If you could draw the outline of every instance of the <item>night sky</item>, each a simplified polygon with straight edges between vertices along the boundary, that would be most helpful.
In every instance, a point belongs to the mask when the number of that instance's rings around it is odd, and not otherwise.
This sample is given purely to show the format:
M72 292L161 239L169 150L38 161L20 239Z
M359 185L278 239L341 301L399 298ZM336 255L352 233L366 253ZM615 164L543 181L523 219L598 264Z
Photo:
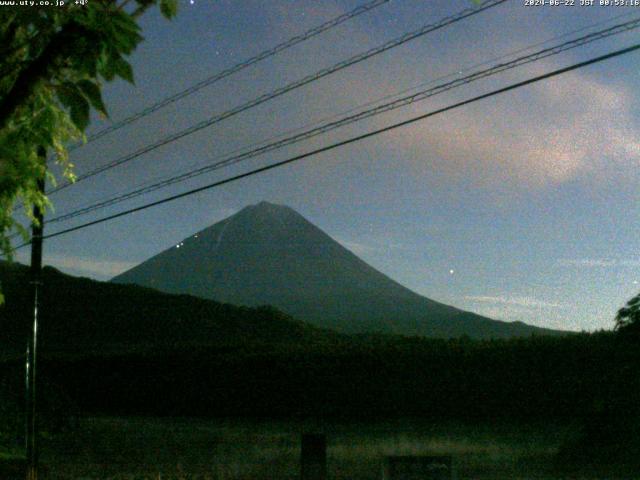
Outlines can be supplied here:
M436 300L498 319L571 330L611 329L616 311L640 289L639 189L640 129L640 53L633 53L460 108L385 134L137 214L46 241L45 262L71 274L108 279L248 205L264 200L290 206L373 266L416 292ZM640 7L524 6L524 0L514 0L360 63L52 195L56 216L143 184L223 158L229 152L332 117L346 111L485 62L497 63L496 58L592 25L598 25L544 44L548 46L640 15ZM119 81L105 86L105 100L113 122L353 8L365 0L196 0L182 2L178 17L169 23L155 10L141 19L145 40L132 57L136 86ZM160 138L415 29L473 5L470 0L393 0L389 3L247 69L72 153L72 160L81 174ZM71 221L45 226L48 233L211 182L386 125L638 42L639 29L494 76L313 139ZM110 124L95 116L90 133ZM29 249L23 249L17 259L25 262Z

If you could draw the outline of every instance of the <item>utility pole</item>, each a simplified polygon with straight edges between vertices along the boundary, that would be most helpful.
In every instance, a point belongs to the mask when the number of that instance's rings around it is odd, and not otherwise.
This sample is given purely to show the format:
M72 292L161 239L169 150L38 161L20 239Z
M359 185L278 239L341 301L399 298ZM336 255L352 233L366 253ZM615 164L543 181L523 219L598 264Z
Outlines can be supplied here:
M30 297L33 307L33 321L27 344L26 359L26 390L25 421L26 457L27 465L26 480L37 480L38 466L36 407L36 372L38 319L40 306L42 279L42 255L44 216L43 209L36 205L33 210L34 220L32 227L31 252L30 283ZM46 150L42 147L38 147L38 155L46 169ZM38 181L37 187L43 195L45 190L45 172Z

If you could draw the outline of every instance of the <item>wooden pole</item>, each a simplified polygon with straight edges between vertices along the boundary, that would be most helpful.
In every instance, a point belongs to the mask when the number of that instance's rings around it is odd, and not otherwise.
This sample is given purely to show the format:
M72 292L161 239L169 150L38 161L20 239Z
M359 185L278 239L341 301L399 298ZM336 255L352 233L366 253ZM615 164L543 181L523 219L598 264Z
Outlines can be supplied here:
M31 298L33 309L32 326L28 340L26 356L26 436L26 455L27 465L26 480L37 480L38 466L37 422L36 411L36 374L38 321L40 306L42 278L42 256L44 213L40 207L34 206L33 213L35 220L32 225L31 254L30 281ZM38 189L43 195L45 191L45 175L38 180ZM39 147L38 154L42 162L46 164L46 151L43 147Z

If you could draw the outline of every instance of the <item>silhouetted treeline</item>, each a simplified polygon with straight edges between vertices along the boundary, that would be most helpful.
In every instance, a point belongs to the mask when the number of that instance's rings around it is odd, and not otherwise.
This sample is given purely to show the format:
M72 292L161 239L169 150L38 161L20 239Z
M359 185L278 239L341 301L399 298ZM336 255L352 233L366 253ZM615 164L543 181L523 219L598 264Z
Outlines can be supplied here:
M350 344L311 346L248 344L243 348L195 348L136 353L74 357L43 356L40 363L40 375L64 389L81 411L92 414L131 415L286 417L323 417L372 418L392 416L415 416L441 418L581 419L618 404L617 409L627 409L638 393L637 382L626 382L630 363L636 360L635 345L623 342L611 332L563 337L535 337L511 341L430 340L383 336L353 339Z
M141 287L117 285L66 276L48 267L44 272L46 284L39 331L39 377L55 395L44 393L43 405L51 405L43 418L63 417L65 409L86 414L200 416L376 418L394 416L416 416L433 418L538 420L573 419L593 424L589 419L600 418L605 425L624 424L630 412L637 416L639 386L637 337L608 332L492 341L427 339L375 334L346 336L299 322L271 307L250 308L233 306L183 295L169 295ZM31 314L26 297L26 270L23 266L1 264L0 277L7 302L0 310L1 343L0 386L6 419L14 418L24 398L23 353ZM17 403L15 410L6 405Z
M339 334L311 326L268 306L253 308L230 305L186 295L172 295L133 285L121 285L65 275L50 267L44 267L44 287L42 292L37 344L42 351L54 351L60 354L81 355L92 353L143 351L148 349L173 348L177 345L243 345L247 343L277 343L316 344L324 340L337 341ZM7 302L0 309L0 359L23 353L31 327L33 310L28 297L28 270L25 266L0 261L0 283Z

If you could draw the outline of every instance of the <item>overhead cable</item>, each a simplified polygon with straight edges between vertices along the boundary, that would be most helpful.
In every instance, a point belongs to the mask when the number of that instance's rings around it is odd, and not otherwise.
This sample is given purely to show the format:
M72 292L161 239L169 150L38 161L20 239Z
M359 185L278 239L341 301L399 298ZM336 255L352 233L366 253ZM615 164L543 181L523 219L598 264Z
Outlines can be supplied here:
M250 58L217 73L183 90L161 100L132 115L117 122L87 137L87 143L94 141L108 134L117 130L194 93L242 70L287 49L305 41L341 24L357 16L372 10L390 1L391 0L374 0L357 7L349 12L338 16L299 35L294 36L283 42ZM83 145L80 144L69 149L73 150Z
M88 172L78 176L75 183L67 183L51 190L50 195L81 181L121 165L156 149L220 122L268 101L355 64L439 29L457 22L503 3L509 0L485 0L476 7L465 9L456 14L444 18L433 24L426 25L417 30L405 34L397 38L341 62L267 93L223 113L215 115L192 126L167 136L155 142Z
M469 104L529 85L534 83L616 57L636 51L640 48L640 43L635 45L606 54L534 77L510 85L415 117L338 142L265 166L200 187L193 189L133 208L79 225L46 235L42 238L48 239L60 236L148 209L205 191L298 161L322 153L384 133ZM24 247L31 242L27 242L15 248L14 250Z
M303 141L353 123L421 101L436 95L493 75L558 54L565 51L585 45L592 42L636 29L640 27L640 17L632 20L535 52L453 80L430 88L325 124L297 134L210 164L131 191L127 193L116 196L50 219L47 223L54 223L63 221L104 208L207 173L274 150Z

